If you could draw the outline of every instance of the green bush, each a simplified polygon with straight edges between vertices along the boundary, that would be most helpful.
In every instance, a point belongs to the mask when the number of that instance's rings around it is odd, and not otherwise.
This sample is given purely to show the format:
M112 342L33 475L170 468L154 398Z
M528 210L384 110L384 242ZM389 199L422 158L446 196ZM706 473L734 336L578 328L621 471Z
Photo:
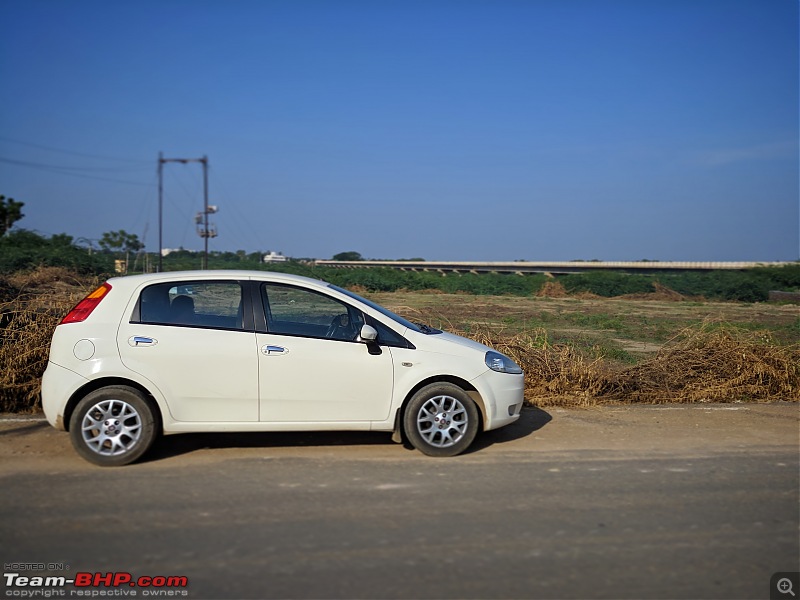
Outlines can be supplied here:
M701 296L711 299L733 300L747 302L764 301L768 299L768 291L773 290L792 291L800 289L800 263L794 263L779 267L762 267L741 271L714 271L708 272L663 274L658 276L658 280L668 287L682 294L694 296Z
M403 289L415 291L430 289L440 290L447 293L466 293L478 295L530 295L540 288L545 279L542 275L521 276L492 273L484 274L460 274L450 273L446 275L436 272L399 271L387 268L352 269L323 268L313 268L313 276L344 287L360 286L372 292L389 292Z
M633 275L616 272L591 272L587 273L575 274L566 276L561 280L566 290L571 293L580 292L588 292L604 297L611 297L632 294L654 292L653 278L646 275Z
M85 275L97 275L114 272L114 258L109 254L98 252L90 254L87 250L73 246L72 237L65 234L60 234L47 238L20 228L0 237L0 274L8 274L19 271L28 271L40 266L64 267Z
M800 263L794 263L780 267L762 267L741 271L730 271L720 270L704 272L662 273L657 275L629 274L614 272L596 272L568 275L560 279L567 291L571 293L586 291L605 297L653 292L655 281L686 296L700 296L710 299L748 302L767 301L769 290L778 290L791 291L800 289Z

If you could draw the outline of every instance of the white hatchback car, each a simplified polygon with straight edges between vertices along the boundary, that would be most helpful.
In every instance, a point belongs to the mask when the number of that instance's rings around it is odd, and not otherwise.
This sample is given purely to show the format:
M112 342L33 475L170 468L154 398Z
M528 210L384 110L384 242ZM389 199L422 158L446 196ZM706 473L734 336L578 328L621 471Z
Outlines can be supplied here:
M480 430L492 430L517 420L523 404L523 374L519 366L506 356L471 340L413 323L356 294L319 280L277 273L241 271L167 272L110 279L82 300L55 329L42 386L42 404L47 419L54 427L69 431L74 447L85 459L102 466L128 465L147 451L159 433L255 431L368 430L394 432L394 441L407 440L416 448L431 456L454 456L467 448Z

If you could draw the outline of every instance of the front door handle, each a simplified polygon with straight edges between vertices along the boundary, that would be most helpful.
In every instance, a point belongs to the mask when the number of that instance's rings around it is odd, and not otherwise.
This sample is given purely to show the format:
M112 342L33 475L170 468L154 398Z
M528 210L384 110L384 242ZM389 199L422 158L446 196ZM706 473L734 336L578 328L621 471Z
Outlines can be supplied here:
M262 353L268 356L273 356L284 355L288 353L288 349L280 346L270 345L266 345L261 348Z

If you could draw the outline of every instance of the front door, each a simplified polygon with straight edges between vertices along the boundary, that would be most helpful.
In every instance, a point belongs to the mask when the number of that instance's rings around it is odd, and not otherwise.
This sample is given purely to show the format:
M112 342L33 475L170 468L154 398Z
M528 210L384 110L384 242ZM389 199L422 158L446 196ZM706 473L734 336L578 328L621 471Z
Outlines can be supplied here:
M391 354L386 347L380 354L370 354L368 347L356 339L364 320L360 311L322 293L299 287L280 284L262 284L261 296L266 314L268 333L257 333L259 368L260 421L285 422L351 422L380 421L388 418L393 386L393 366Z

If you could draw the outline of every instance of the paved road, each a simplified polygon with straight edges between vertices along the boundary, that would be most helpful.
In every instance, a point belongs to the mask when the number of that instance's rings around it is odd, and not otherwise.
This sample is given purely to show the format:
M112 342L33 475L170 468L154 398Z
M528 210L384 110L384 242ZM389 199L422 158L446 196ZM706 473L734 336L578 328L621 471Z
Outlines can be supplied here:
M65 436L40 421L0 421L0 545L4 562L66 563L74 571L127 571L135 576L182 575L189 577L189 598L769 598L769 579L774 572L800 570L800 484L798 404L699 407L627 407L584 410L527 410L517 425L484 435L474 452L452 459L431 459L392 443L382 434L191 435L164 439L146 463L118 469L100 469L78 459ZM21 589L3 589L4 597Z

